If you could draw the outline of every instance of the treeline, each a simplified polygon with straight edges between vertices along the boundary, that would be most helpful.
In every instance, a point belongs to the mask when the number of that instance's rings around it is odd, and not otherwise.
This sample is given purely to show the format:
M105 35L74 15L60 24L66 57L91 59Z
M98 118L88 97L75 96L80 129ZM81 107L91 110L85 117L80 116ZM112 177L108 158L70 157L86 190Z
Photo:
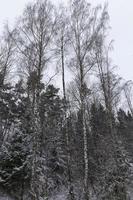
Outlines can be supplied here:
M133 138L132 134L133 122L132 89L132 82L130 81L125 83L116 73L110 57L110 52L112 49L112 41L108 44L109 18L107 10L107 5L94 7L85 0L72 0L67 7L60 6L55 8L49 0L39 0L28 4L12 30L11 31L7 25L1 38L0 49L0 191L8 194L16 200L23 200L27 199L36 200L56 199L79 200L129 200L131 196L132 182L132 174ZM62 81L61 88L57 88L52 83L53 79L57 81L60 75ZM46 73L52 70L53 74L48 81L46 79ZM72 81L66 85L68 75L72 75ZM126 105L126 109L121 109L124 98ZM58 94L61 89L62 95Z

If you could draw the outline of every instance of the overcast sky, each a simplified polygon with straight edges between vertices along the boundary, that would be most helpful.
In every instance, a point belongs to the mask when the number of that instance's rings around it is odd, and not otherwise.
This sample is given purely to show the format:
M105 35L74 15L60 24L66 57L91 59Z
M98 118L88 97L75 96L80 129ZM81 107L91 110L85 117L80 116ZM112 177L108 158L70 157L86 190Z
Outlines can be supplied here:
M112 28L110 32L110 38L114 40L114 52L112 56L113 57L113 61L118 67L118 73L126 79L128 80L129 79L133 80L133 1L131 0L110 0L109 2L109 6L110 24ZM34 0L0 0L0 32L2 32L2 28L4 24L9 20L9 24L13 24L15 21L16 17L20 15L21 14L26 3ZM89 2L98 3L103 3L107 1L103 0L88 0ZM65 2L68 0L50 0L55 3L60 1Z

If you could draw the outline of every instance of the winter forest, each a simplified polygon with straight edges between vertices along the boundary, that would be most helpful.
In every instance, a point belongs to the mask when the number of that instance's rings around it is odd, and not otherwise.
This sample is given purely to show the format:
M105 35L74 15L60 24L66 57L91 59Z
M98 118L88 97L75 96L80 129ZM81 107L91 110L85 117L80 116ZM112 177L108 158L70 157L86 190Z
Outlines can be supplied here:
M62 5L55 6L50 0L38 0L27 4L22 15L18 17L14 27L10 28L10 24L5 26L0 38L0 200L9 200L133 200L133 194L133 85L132 81L126 81L117 74L117 68L111 57L113 49L113 43L110 34L110 28L108 8L108 4L93 6L86 0L71 0L66 6Z

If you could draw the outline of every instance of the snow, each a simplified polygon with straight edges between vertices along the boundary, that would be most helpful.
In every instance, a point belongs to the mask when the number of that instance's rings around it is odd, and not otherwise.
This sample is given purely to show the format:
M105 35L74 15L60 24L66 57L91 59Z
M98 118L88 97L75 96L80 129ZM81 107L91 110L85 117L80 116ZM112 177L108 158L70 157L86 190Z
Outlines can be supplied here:
M15 200L10 197L6 195L0 195L0 200Z

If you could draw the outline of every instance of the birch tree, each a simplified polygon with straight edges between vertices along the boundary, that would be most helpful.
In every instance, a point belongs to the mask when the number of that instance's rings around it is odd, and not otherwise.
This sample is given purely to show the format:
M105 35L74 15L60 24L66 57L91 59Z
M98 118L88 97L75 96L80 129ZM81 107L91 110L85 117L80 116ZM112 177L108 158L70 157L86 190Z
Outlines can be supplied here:
M14 34L12 30L9 34L9 30L8 25L4 28L4 32L2 36L1 35L0 50L0 86L1 86L6 83L5 82L7 79L8 76L8 79L11 74L11 70L12 72L13 65L15 58L14 54L15 50L15 45L13 40L11 36L12 35Z
M42 83L43 74L51 58L50 50L54 32L55 30L55 23L54 8L50 1L45 0L43 1L39 0L34 3L28 4L25 10L16 27L16 38L14 38L18 51L20 62L20 71L28 75L29 79L28 78L29 95L31 103L31 114L33 119L32 122L33 131L32 152L32 173L31 190L31 194L33 199L38 199L45 196L45 189L42 192L42 188L44 188L45 180L43 172L42 174L43 168L42 170L44 164L42 164L44 159L40 157L40 143L42 143L41 138L41 134L44 134L44 131L41 126L39 112L40 96L43 84ZM40 178L44 182L40 184ZM40 167L40 171L38 174L37 171ZM37 187L39 183L40 187Z
M121 79L121 78L116 75L112 66L110 56L109 58L110 47L112 46L106 46L106 39L100 36L96 42L96 57L98 73L97 75L100 83L100 87L102 92L104 103L106 110L107 114L107 118L106 120L108 125L108 129L110 140L110 144L111 144L110 148L112 149L110 152L110 156L112 156L112 171L110 175L109 176L112 180L113 184L114 184L111 191L105 192L110 193L106 195L106 199L109 194L111 200L112 198L119 199L126 199L127 195L125 187L125 176L127 176L128 167L126 162L125 161L125 151L119 140L114 119L116 104L121 101L120 100L120 94L122 90ZM127 166L127 170L124 173L122 172ZM118 176L122 178L119 180ZM107 184L108 186L110 187L108 182ZM116 190L118 191L116 194ZM121 162L120 160L121 157Z
M82 123L82 127L84 146L84 187L85 199L89 200L88 181L88 164L89 166L88 157L88 146L87 141L86 120L86 116L85 112L86 106L85 100L86 92L85 94L86 86L86 77L87 75L94 66L95 65L95 61L93 55L93 51L94 43L100 32L102 32L103 28L106 26L106 22L108 18L108 15L105 8L103 10L99 7L97 7L93 9L90 4L83 0L76 0L71 2L70 9L70 30L69 37L71 49L71 58L70 67L71 67L76 71L76 75L78 78L79 82L80 104Z
M124 93L128 107L130 111L132 116L133 116L133 111L132 98L132 83L133 82L129 81L125 83L123 89L124 89Z
M40 86L44 71L47 67L47 65L51 58L50 50L53 37L55 29L55 24L56 22L54 14L54 8L52 4L48 1L47 0L43 1L39 0L34 3L28 4L25 10L24 11L23 15L18 22L16 29L17 34L16 35L16 44L18 49L20 60L20 66L19 70L25 74L29 75L28 76L32 73L36 74L37 79L36 90L36 96L39 96L40 90Z
M74 195L72 183L71 163L70 146L70 138L68 128L68 124L67 120L68 114L68 105L66 93L66 74L67 64L66 66L68 51L68 26L69 28L68 23L67 9L62 6L60 6L58 12L58 18L56 27L55 46L55 56L57 60L57 66L61 72L62 84L63 95L64 109L64 117L63 128L65 137L66 145L67 163L67 172L68 186L69 196L71 200L75 199L74 198Z

